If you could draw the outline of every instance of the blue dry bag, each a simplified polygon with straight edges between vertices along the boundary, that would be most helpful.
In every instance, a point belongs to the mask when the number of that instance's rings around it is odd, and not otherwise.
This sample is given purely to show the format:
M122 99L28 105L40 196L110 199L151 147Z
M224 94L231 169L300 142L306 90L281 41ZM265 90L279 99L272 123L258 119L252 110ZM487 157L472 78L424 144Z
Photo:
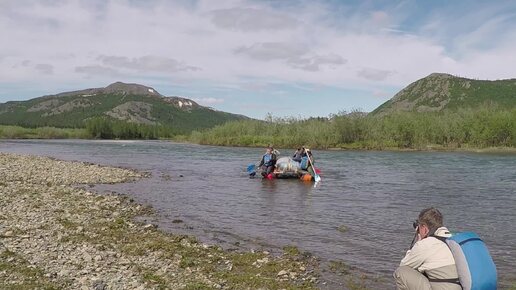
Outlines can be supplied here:
M460 282L463 290L495 290L497 287L497 276L496 267L484 242L480 239L478 235L472 232L455 233L452 237L446 239L446 242L452 253L455 261Z

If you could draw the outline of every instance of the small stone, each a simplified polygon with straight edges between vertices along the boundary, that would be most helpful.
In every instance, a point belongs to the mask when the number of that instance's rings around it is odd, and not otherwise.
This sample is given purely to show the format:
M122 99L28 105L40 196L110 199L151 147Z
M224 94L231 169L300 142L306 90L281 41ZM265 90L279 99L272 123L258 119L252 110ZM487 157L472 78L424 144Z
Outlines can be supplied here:
M340 225L337 229L339 232L344 233L348 231L348 227L344 225Z
M14 235L13 231L8 231L4 233L4 237L13 237Z
M82 275L86 275L90 273L90 271L86 269L84 269L80 271L79 274Z
M284 270L282 270L278 272L277 276L281 276L288 275L288 272Z
M82 285L87 285L88 283L88 277L83 277L79 279L79 283Z
M269 262L269 259L266 257L262 258L264 259L259 259L255 262L259 263L264 264Z
M96 261L101 261L102 260L102 256L100 255L96 255L94 259Z
M125 258L121 258L120 260L120 264L122 265L126 265L130 264L130 261L129 260Z
M298 269L300 269L300 271L305 271L306 269L306 268L302 266Z
M93 289L96 290L105 290L107 289L107 285L102 281L95 281L93 284Z

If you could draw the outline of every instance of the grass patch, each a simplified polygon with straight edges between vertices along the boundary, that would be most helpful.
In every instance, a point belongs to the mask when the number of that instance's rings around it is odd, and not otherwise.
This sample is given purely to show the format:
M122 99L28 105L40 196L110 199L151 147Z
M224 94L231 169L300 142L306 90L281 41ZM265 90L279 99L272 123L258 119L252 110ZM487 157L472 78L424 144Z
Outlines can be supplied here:
M332 272L336 274L342 275L346 275L350 274L350 267L342 261L333 261L333 260L329 262L329 270Z
M191 283L187 283L186 287L183 289L188 290L201 290L208 289L212 289L214 288L209 286L204 283L196 282L189 282Z
M157 289L167 289L167 281L158 275L155 274L148 271L147 271L143 273L143 280L148 283L152 284L152 285L157 287Z
M61 286L53 283L44 277L44 273L41 269L33 267L23 258L15 253L8 250L3 250L0 254L0 289L4 289L9 290L9 289L24 290L34 289L55 290L62 289Z
M75 230L77 228L77 224L73 222L68 219L64 218L58 218L57 222L58 221L66 230Z
M180 262L179 266L184 269L188 267L192 267L196 265L195 259L192 257L182 257Z
M346 283L347 287L351 290L367 290L369 289L366 284L367 280L366 276L364 275L359 276L361 277L349 277Z
M284 254L288 255L289 256L297 256L301 254L301 253L297 247L290 245L283 247Z

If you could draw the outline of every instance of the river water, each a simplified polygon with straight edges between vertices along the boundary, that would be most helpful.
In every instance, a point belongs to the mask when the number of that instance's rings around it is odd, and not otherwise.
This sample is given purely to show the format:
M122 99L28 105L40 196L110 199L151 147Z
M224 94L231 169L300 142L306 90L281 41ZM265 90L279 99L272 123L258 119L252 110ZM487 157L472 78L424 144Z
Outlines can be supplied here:
M258 162L263 149L204 146L155 141L128 141L25 140L21 141L0 141L0 151L51 156L61 159L87 161L101 164L134 168L152 173L151 177L134 183L96 186L99 191L111 190L129 195L139 202L153 206L158 213L160 227L175 232L195 235L204 241L222 244L226 248L238 245L254 248L264 248L294 245L325 260L340 260L363 271L387 278L396 267L411 241L413 232L412 223L421 209L432 206L439 208L445 217L445 224L452 231L475 231L485 240L496 263L500 277L504 280L516 280L516 244L513 239L516 232L516 154L495 154L423 152L325 151L314 151L317 167L321 169L322 182L316 186L296 180L267 180L249 178L245 170L248 164ZM293 150L281 150L284 156ZM346 231L338 231L338 227L345 227Z

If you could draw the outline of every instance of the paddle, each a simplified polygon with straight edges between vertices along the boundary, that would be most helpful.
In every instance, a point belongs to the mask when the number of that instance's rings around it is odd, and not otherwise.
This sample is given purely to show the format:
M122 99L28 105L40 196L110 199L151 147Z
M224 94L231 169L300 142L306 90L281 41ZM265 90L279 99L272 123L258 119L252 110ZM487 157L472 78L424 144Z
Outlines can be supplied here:
M318 169L316 169L311 159L309 154L308 153L307 151L306 153L306 157L307 155L308 160L311 165L314 172L314 179L316 183L320 182L321 180L321 178L317 172L319 171L320 172Z
M249 164L247 167L247 171L250 176L252 177L256 175L256 165L254 164Z
M255 176L256 174L256 165L254 164L249 164L247 167L247 171L250 176Z

